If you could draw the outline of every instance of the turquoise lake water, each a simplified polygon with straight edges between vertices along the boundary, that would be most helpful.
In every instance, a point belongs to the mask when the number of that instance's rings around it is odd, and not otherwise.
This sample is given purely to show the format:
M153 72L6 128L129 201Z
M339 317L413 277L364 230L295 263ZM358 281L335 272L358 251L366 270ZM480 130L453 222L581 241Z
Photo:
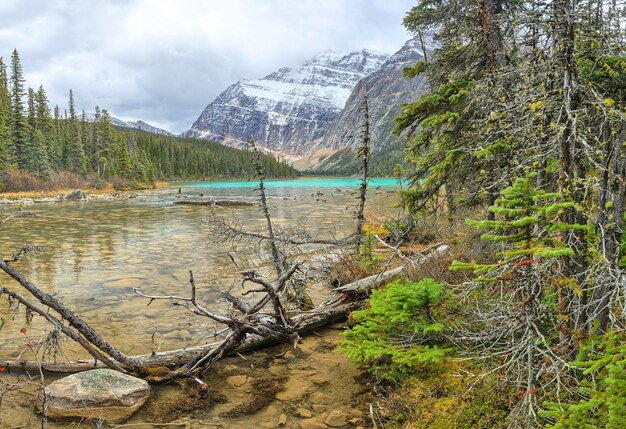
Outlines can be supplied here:
M280 188L326 188L333 187L338 188L347 187L356 188L361 182L361 178L351 177L304 177L306 178L286 179L269 179L264 182L267 189ZM254 188L258 187L258 181L253 180L249 181L218 181L196 182L173 182L172 185L177 186L205 188L219 189L228 188ZM377 187L398 187L398 180L393 178L373 178L368 181L368 186ZM409 181L404 181L403 185L408 185Z

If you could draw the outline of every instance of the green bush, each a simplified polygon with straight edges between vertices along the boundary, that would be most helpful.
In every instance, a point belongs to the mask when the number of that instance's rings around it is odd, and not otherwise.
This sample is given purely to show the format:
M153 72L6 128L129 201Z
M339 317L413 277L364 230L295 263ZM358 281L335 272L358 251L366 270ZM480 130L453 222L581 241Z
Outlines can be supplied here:
M601 337L594 337L581 347L579 360L572 364L584 370L583 375L587 377L578 389L578 395L582 398L577 402L566 403L562 401L543 404L547 407L541 414L551 422L547 427L553 429L576 429L580 428L591 429L620 429L626 427L626 339L623 332L610 332Z
M417 283L398 280L389 284L383 289L374 291L369 301L369 306L365 309L351 313L351 319L354 325L344 333L344 338L340 343L340 349L358 366L364 368L382 380L400 382L417 370L441 360L449 350L442 346L441 333L444 329L444 325L435 321L434 308L442 299L444 286L431 279L424 279Z

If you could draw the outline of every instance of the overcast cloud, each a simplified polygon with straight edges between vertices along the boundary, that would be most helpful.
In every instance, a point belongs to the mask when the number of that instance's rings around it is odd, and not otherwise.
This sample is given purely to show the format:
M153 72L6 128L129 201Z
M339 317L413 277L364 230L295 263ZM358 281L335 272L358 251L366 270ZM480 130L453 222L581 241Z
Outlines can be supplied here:
M0 0L0 54L7 64L13 48L19 51L28 87L44 86L52 102L65 107L69 88L73 89L78 109L93 111L95 105L108 109L113 115L125 120L142 120L177 133L187 130L204 107L229 85L240 79L259 78L283 66L297 66L317 53L329 49L340 52L366 48L390 54L398 50L409 36L401 25L402 18L413 4L413 0L111 0Z

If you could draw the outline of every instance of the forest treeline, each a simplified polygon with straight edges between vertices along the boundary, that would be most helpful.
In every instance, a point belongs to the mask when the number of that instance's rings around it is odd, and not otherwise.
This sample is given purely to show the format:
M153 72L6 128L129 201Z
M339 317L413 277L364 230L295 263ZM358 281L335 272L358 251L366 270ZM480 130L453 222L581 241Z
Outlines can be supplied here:
M410 217L385 224L392 237L425 236L424 228L437 224L433 237L458 245L454 262L420 271L411 284L393 284L371 298L370 307L352 317L356 324L349 332L343 346L351 358L385 383L396 384L389 406L407 427L626 428L626 278L626 242L624 224L626 205L626 6L623 0L564 0L542 1L496 0L420 0L405 16L404 24L418 39L434 45L434 53L404 72L408 78L427 74L431 89L414 102L405 105L397 121L396 133L407 138L414 186L403 194ZM455 219L470 217L464 226ZM418 281L425 276L436 279Z
M38 90L26 87L19 55L16 49L11 56L9 68L0 57L0 192L40 187L56 179L81 176L88 183L97 186L106 181L112 181L134 187L152 185L156 180L177 179L200 179L216 177L253 177L250 153L203 140L158 135L113 127L109 112L96 106L94 118L77 111L72 90L70 90L67 108L62 109L56 104L51 110L45 90L41 85ZM280 162L270 156L261 156L269 177L295 176L296 171L284 162Z

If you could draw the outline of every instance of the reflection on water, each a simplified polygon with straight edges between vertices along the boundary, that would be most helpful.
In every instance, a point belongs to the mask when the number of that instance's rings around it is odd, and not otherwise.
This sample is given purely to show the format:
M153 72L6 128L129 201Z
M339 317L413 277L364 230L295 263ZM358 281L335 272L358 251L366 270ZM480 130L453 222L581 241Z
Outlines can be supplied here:
M227 308L219 299L219 291L238 284L240 277L226 253L232 250L243 266L256 268L264 263L256 257L256 249L240 245L233 249L212 243L202 222L208 211L207 207L173 205L181 186L183 194L255 200L254 185L249 182L205 182L200 183L176 183L170 188L142 194L127 200L53 203L29 206L39 217L14 220L0 229L0 252L5 259L22 245L43 245L47 252L29 256L15 265L41 288L61 298L115 345L130 354L178 348L197 343L199 338L209 341L213 328L163 301L156 301L146 308L147 301L135 295L131 289L137 287L146 293L187 295L189 270L193 270L198 286L198 293L210 308ZM326 179L320 180L273 181L268 187L270 208L276 224L303 226L316 235L328 237L350 233L354 225L353 217L357 199L354 179ZM13 358L39 340L50 328L36 317L31 325L26 325L22 308L14 312L3 298L0 302L0 315L5 320L0 335L0 356ZM390 214L397 195L387 192L396 186L393 179L378 179L372 183L368 210ZM240 220L250 230L264 231L258 207L220 209L219 214ZM68 356L80 352L75 345L68 343ZM7 277L1 276L2 285L15 285ZM16 209L5 206L5 214ZM26 358L32 353L27 350L22 357ZM27 335L19 333L25 326Z

